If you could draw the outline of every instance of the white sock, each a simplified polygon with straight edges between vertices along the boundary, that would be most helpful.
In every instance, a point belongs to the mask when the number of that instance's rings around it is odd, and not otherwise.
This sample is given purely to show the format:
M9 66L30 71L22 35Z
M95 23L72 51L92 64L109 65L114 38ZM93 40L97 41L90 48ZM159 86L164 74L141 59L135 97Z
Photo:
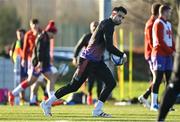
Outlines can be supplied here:
M15 96L14 99L14 103L15 105L19 105L20 103L20 97L19 96Z
M154 93L151 93L151 104L152 108L154 105L158 105L157 102L158 94Z
M53 91L49 91L48 93L48 97L49 97L53 96L55 92Z
M37 96L33 94L31 94L30 97L30 103L36 103L37 101L36 100Z
M19 84L12 92L12 93L14 96L18 96L20 92L24 90L21 86L21 84Z
M102 101L98 100L97 105L96 103L94 111L100 111L102 108L104 103Z
M50 96L46 102L46 104L51 105L52 105L53 102L57 100L56 96L54 95L51 96L51 98Z

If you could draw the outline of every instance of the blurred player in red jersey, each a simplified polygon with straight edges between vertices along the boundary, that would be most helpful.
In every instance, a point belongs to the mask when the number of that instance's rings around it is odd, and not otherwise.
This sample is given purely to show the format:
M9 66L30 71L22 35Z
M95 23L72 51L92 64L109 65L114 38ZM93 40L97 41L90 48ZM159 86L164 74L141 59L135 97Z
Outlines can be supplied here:
M153 69L155 72L155 78L153 79L153 83L151 97L151 110L156 111L159 109L159 106L157 102L158 100L158 95L159 87L161 83L163 76L164 73L166 78L167 83L167 85L171 75L173 64L173 53L175 53L175 45L173 40L173 36L171 24L168 20L168 19L170 15L170 7L166 5L161 5L160 9L159 10L159 15L158 19L155 20L153 27L153 47L151 55L153 65Z
M151 44L153 43L152 38L152 28L155 21L158 17L159 13L159 7L162 5L158 3L156 3L152 5L151 10L152 15L151 16L147 22L146 21L145 30L145 37L144 41L145 47L144 55L146 60L149 65L149 67L151 74L153 80L154 77L154 72L152 68L152 64L151 55L153 45ZM150 108L150 104L149 104L148 100L147 100L151 93L152 80L149 82L151 83L150 87L146 90L146 92L142 94L142 95L138 97L139 102L143 103L144 106L148 108Z
M39 21L38 19L32 19L30 22L30 27L31 29L25 34L24 43L23 50L22 61L21 65L23 66L27 65L28 67L28 73L30 69L31 71L30 67L31 69L31 63L32 55L35 44L35 40L39 32L40 32Z

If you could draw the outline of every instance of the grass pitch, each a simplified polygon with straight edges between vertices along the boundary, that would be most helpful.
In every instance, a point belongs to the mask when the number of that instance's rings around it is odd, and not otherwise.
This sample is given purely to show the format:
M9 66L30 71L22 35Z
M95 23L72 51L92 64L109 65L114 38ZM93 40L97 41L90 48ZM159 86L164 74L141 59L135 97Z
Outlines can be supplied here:
M67 122L71 121L84 122L94 122L92 121L111 122L115 121L118 122L142 122L153 121L155 122L157 117L157 112L150 111L139 104L135 105L121 106L116 106L111 103L107 103L104 107L104 111L112 114L112 118L106 118L92 117L91 114L92 109L93 111L93 106L83 105L73 105L67 106L69 105L63 105L57 106L52 108L52 112L53 116L51 117L46 117L44 116L40 107L20 106L12 106L14 107L8 106L0 106L0 121L7 122L13 121L14 122L35 122L33 121L40 122ZM180 105L176 105L173 107L177 110L176 111L170 112L167 118L167 122L180 122Z
M92 117L91 113L94 107L92 104L92 106L84 105L62 105L54 107L52 107L52 112L53 116L51 117L46 117L44 116L40 107L20 106L5 106L1 105L0 108L0 121L3 122L76 122L108 122L155 122L157 117L158 112L151 111L145 108L141 105L140 104L123 106L115 106L113 102L111 102L107 101L103 109L106 113L112 114L112 118L102 118ZM149 84L148 82L133 82L132 96L134 97L138 97L140 95L148 88ZM180 122L180 104L178 104L174 105L175 111L169 113L167 118L166 121L169 122ZM113 97L117 99L118 100L120 100L119 86L117 84L117 86L113 91ZM128 82L125 82L125 92L124 99L129 98L128 93ZM96 86L93 90L94 99L96 96ZM63 85L61 84L56 84L56 90ZM39 96L40 98L43 96L40 88ZM162 92L164 88L163 84L160 91ZM68 95L63 98L64 99L68 97ZM161 97L163 95L160 95L160 99Z

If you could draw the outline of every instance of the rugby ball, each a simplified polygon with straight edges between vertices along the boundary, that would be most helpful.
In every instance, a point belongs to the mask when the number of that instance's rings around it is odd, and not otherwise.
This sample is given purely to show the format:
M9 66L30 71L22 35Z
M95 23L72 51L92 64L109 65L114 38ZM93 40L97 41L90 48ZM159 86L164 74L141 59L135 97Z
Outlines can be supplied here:
M127 57L125 53L124 54L124 55L120 57L121 56L117 56L113 54L111 56L111 60L114 64L115 66L122 65L127 61Z

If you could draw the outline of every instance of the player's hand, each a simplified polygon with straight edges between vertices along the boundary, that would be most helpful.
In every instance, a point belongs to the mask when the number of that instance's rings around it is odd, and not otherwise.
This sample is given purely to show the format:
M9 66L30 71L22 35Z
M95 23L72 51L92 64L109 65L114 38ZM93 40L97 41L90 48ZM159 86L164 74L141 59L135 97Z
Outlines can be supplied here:
M124 52L123 57L123 63L124 65L127 61L127 56Z
M12 57L13 55L13 53L11 49L9 52L9 56Z
M77 64L77 58L74 57L72 61L72 63L75 67Z
M173 50L172 56L175 56L176 52L174 51Z
M42 69L42 63L40 62L39 61L35 68L36 73L37 72L40 72Z
M22 67L25 67L25 60L23 58L21 62Z

